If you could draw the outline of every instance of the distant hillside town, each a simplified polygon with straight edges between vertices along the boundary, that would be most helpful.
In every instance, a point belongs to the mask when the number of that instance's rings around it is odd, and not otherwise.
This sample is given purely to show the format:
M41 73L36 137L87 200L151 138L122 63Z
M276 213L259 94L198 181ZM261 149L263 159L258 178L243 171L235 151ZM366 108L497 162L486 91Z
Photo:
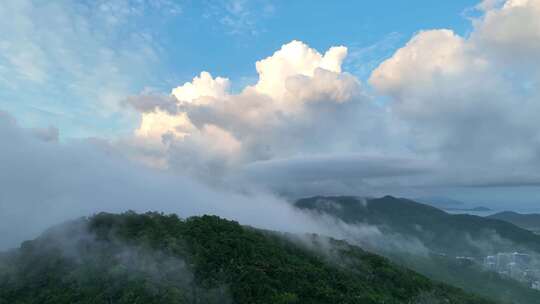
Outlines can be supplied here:
M483 264L486 269L490 270L528 284L531 288L540 290L540 267L534 263L534 259L528 254L516 252L512 252L508 253L498 253L494 255L485 256Z

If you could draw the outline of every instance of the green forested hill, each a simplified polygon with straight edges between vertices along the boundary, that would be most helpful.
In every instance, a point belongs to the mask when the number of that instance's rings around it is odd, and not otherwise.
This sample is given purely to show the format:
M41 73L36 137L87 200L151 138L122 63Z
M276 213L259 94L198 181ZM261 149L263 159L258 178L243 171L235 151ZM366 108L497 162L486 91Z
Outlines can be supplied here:
M241 226L237 223L212 216L194 217L183 221L173 215L125 213L121 215L102 214L72 222L51 229L35 240L25 242L16 250L0 255L0 303L253 303L434 303L492 303L443 284L435 283L420 275L395 265L383 258L342 242L315 236L280 235Z

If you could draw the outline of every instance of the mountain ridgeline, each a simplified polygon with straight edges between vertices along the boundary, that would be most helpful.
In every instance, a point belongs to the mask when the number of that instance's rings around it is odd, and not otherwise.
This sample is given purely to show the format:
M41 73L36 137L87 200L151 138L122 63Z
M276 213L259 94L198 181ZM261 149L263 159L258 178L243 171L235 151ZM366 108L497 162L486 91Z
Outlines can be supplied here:
M70 222L53 228L34 240L25 242L18 248L0 255L0 304L26 303L213 303L390 303L409 303L426 304L449 303L485 304L494 303L441 283L434 282L421 275L391 263L386 259L340 241L313 235L292 235L258 230L213 216L194 217L183 220L174 215L164 215L156 213L138 214L130 212L118 215L104 213Z
M508 222L513 224L517 226L540 234L540 214L523 214L515 212L507 211L502 212L491 215L487 218L500 220Z
M378 227L385 232L390 232L416 238L422 242L426 247L434 252L457 256L483 256L499 252L520 250L540 253L540 236L507 222L495 219L463 214L449 214L437 208L406 199L389 196L369 199L348 196L326 197L319 196L297 200L295 204L299 209L332 215L350 224L360 223L373 225Z

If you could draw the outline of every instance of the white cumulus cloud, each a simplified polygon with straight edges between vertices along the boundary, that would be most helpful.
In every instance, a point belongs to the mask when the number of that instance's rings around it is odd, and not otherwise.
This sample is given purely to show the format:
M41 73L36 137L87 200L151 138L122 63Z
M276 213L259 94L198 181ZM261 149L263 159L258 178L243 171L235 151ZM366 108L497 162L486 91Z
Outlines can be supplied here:
M490 1L483 2L480 7L485 13L473 21L474 30L469 37L462 37L449 30L421 31L373 72L369 81L378 92L392 97L391 110L410 131L412 146L417 153L432 155L447 164L446 175L457 183L481 183L499 179L505 182L512 179L526 181L538 177L533 168L539 165L540 137L537 113L540 109L540 96L538 67L540 0L509 0L499 5Z

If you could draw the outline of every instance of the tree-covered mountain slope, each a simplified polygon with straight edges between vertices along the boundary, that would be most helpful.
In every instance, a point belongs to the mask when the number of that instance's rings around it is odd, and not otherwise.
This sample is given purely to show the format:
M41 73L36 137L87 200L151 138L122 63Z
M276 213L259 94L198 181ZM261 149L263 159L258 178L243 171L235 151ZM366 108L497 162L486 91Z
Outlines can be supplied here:
M299 208L318 214L325 214L334 216L353 226L363 227L367 224L383 232L381 238L396 240L397 246L389 247L376 244L369 249L388 258L394 262L414 270L435 280L447 283L495 300L523 304L540 303L540 292L530 288L527 284L485 269L482 264L486 256L502 252L510 252L526 250L536 259L540 242L540 236L503 221L468 215L452 215L433 207L405 199L401 199L388 196L376 199L369 199L347 196L325 197L319 196L299 200L294 204ZM414 247L419 246L428 250L410 251L409 241ZM356 241L353 235L351 241Z
M434 280L447 283L453 286L459 287L469 292L480 295L495 301L518 304L536 304L540 303L540 291L531 289L529 285L493 271L488 271L481 264L475 263L465 259L458 259L454 257L442 256L433 254L428 256L414 255L401 252L399 253L383 253L391 260L396 263L416 271Z
M347 196L325 197L320 196L297 200L295 204L299 208L332 215L348 223L364 223L375 225L381 229L390 232L413 237L419 240L428 248L433 251L450 255L473 256L483 256L498 252L522 250L540 253L540 236L509 223L495 219L463 214L449 214L439 209L410 200L388 196L369 199Z
M493 303L449 286L434 282L421 275L393 264L386 259L367 252L343 242L316 236L297 236L261 231L213 216L194 217L182 220L175 216L150 213L139 215L131 212L120 215L102 214L68 223L51 229L35 240L25 242L17 249L0 255L0 303L254 303L457 303Z
M519 227L538 233L540 233L540 214L523 214L515 212L509 211L504 211L488 216L488 218L500 220L508 222L513 224Z

